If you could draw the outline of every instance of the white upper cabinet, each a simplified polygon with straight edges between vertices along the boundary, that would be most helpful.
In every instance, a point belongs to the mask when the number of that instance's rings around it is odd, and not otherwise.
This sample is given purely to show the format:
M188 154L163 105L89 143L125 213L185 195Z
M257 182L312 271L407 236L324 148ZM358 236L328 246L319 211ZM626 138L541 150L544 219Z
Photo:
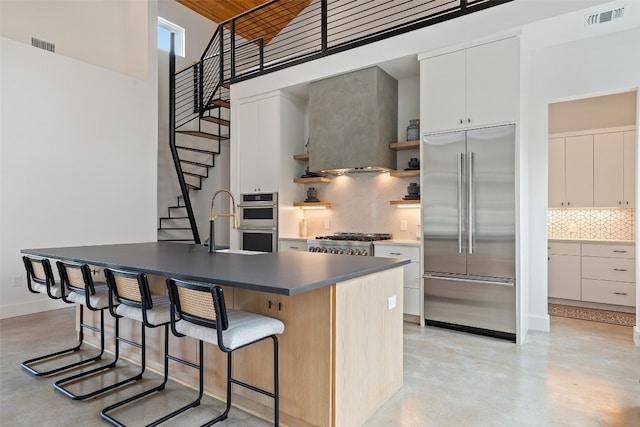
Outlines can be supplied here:
M553 138L549 139L548 184L548 204L550 208L558 208L565 207L566 200L565 187L565 138Z
M623 193L623 207L630 208L635 208L636 199L635 195L636 191L636 131L625 131L623 137L623 151L624 161L623 172L624 176Z
M273 96L266 98L240 104L239 114L242 125L239 130L240 189L241 193L277 192L279 182L280 124L279 97Z
M464 120L466 116L465 103L466 96L465 91L465 51L459 51L421 61L421 122L422 130L428 132L464 128L466 125Z
M594 200L594 206L601 207L623 207L623 175L624 153L623 132L594 134L593 148L594 152L593 160Z
M515 37L421 60L421 124L427 133L476 127L517 121L519 100L519 39Z
M582 135L584 136L567 137L565 141L565 186L566 200L565 207L592 207L594 198L593 185L593 154L593 135Z
M579 208L590 207L607 208L614 207L635 208L636 174L636 132L632 130L616 130L612 128L587 131L583 134L575 132L563 137L550 137L548 148L548 207L553 208Z

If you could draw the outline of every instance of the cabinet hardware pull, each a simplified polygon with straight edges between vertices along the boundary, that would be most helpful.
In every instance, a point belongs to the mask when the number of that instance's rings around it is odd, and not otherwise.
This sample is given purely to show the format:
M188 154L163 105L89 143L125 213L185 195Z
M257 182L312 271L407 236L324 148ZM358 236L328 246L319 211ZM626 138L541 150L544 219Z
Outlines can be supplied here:
M278 311L282 311L282 304L280 301L278 304Z
M270 310L273 306L273 303L270 299L268 302L268 307Z
M297 249L296 250L300 248L297 246L292 246L289 248L293 249Z
M619 201L619 205L622 205L622 203L623 202Z
M471 119L469 117L467 120L468 123L471 123Z
M564 206L564 202L561 202L561 206Z
M615 268L613 269L614 271L623 272L627 271L627 269L623 269Z
M627 251L625 250L613 250L614 253L627 253Z
M625 292L614 292L614 294L618 295L622 295L625 296L628 294Z
M460 124L463 124L463 120L461 118L460 120Z
M390 252L390 255L401 255L401 253L395 252Z

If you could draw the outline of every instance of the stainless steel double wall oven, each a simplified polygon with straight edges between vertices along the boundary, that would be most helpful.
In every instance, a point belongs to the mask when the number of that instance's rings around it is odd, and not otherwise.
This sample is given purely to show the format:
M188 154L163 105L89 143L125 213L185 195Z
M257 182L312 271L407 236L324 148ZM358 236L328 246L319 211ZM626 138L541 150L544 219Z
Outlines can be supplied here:
M239 229L241 249L246 250L269 252L277 251L278 227L278 193L252 193L250 194L242 194L240 203L238 204L239 212Z

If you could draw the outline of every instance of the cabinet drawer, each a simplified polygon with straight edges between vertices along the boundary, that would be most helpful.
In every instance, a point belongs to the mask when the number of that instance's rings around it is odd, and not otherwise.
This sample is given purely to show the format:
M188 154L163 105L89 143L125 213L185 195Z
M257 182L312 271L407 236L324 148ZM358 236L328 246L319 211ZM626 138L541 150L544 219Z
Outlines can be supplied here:
M419 315L419 306L420 298L418 289L404 288L403 291L403 312L406 314Z
M400 245L374 245L374 255L378 257L403 258L412 260L411 262L419 263L419 247L415 247Z
M581 243L549 242L548 243L548 255L581 255Z
M629 259L605 258L591 257L583 257L582 268L582 279L593 279L626 282L635 282L635 259Z
M307 251L307 242L301 240L295 241L297 240L286 240L280 239L279 250L282 251Z
M616 258L622 258L635 259L635 246L631 245L603 244L582 244L582 255L585 256L603 257Z
M585 301L628 306L635 306L635 282L617 282L598 280L582 279L582 300Z

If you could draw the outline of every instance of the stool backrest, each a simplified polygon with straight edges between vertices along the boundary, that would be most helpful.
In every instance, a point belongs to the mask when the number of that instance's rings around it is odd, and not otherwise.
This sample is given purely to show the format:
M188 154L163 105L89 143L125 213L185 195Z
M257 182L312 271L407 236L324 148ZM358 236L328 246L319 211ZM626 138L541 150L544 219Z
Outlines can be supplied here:
M63 288L84 295L95 295L95 288L89 265L70 262L57 261L57 266Z
M26 255L28 256L22 256L27 274L27 285L29 290L34 293L41 293L33 289L32 282L45 286L46 286L48 297L56 299L61 298L53 295L50 289L55 286L55 280L49 259L44 258L40 258Z
M222 332L228 328L228 319L223 289L219 286L185 281L169 278L167 282L169 296L171 303L173 312L177 320L184 320L198 325L217 329L220 338Z
M104 271L107 283L111 293L115 299L115 304L122 304L144 309L152 309L153 304L146 274L138 272L130 272L106 268Z

